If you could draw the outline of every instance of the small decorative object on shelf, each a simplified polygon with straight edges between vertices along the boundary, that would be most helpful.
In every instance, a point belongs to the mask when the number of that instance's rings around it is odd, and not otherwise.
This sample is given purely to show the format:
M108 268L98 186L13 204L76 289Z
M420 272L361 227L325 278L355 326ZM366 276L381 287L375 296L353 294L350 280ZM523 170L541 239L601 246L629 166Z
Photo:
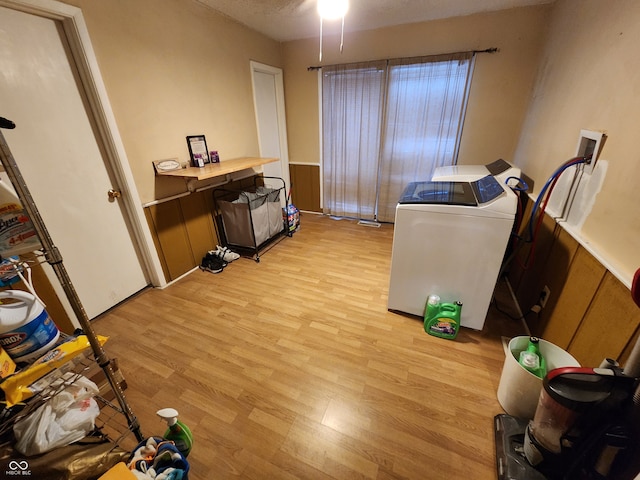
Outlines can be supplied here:
M187 136L186 138L188 146L191 159L191 165L194 167L202 167L206 164L210 163L210 161L205 135L198 135L194 136Z
M210 154L210 162L213 163L219 163L220 161L219 155L218 151L211 151Z
M178 159L166 159L162 160L154 161L153 164L156 174L160 172L166 172L181 169L182 166Z

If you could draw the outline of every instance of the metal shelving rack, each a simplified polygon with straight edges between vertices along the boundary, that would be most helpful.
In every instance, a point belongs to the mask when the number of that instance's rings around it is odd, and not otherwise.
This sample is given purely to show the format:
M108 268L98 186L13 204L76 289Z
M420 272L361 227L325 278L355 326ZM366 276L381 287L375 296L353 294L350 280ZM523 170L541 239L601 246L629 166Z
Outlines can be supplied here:
M114 403L101 395L97 399L101 409L101 414L96 422L97 428L106 430L105 434L117 444L131 431L140 442L144 439L138 421L126 399L118 377L115 372L111 361L98 339L91 325L90 321L67 272L60 252L54 244L4 137L1 129L14 129L16 124L0 116L0 160L39 238L46 261L51 265L80 324L82 330L89 340L93 358L85 354L84 359L76 361L72 368L76 375L82 375L97 365L103 371L114 398ZM57 393L50 390L42 392L29 402L27 407L16 416L22 418L33 410L47 399ZM10 426L11 421L0 423L0 432Z

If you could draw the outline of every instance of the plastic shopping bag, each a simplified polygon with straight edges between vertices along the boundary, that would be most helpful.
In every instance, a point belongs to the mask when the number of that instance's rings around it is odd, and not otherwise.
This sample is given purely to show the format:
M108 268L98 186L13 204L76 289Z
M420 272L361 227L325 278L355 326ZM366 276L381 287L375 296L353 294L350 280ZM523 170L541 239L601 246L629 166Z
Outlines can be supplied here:
M15 423L13 428L16 439L15 449L26 456L38 455L59 447L67 445L82 439L94 428L95 420L100 412L99 406L93 397L98 394L99 390L95 383L80 375L74 382L59 393L48 400L30 415Z

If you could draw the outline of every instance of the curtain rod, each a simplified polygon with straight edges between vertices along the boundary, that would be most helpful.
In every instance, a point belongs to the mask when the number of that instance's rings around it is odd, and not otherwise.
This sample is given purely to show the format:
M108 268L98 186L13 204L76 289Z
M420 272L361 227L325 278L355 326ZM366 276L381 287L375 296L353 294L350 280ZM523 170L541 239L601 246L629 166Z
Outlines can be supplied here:
M459 54L470 53L474 55L480 53L494 53L499 52L499 48L495 47L491 47L493 48L489 48L482 50L476 50L456 52L450 53L429 55L414 57L408 57L411 58L436 57L440 56L453 55ZM322 69L323 67L334 66L336 65L325 65L323 66L310 66L306 69L309 71L313 71ZM382 59L381 61L388 61L391 59ZM361 62L354 62L359 63ZM349 63L355 63L351 62Z

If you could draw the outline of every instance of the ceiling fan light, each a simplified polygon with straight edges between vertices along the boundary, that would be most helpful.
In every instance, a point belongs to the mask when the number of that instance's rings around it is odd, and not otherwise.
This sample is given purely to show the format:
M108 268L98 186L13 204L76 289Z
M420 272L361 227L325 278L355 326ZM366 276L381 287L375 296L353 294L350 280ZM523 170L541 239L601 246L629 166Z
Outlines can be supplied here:
M334 20L344 18L348 10L349 5L348 0L318 0L317 7L318 12L321 18L327 20Z

